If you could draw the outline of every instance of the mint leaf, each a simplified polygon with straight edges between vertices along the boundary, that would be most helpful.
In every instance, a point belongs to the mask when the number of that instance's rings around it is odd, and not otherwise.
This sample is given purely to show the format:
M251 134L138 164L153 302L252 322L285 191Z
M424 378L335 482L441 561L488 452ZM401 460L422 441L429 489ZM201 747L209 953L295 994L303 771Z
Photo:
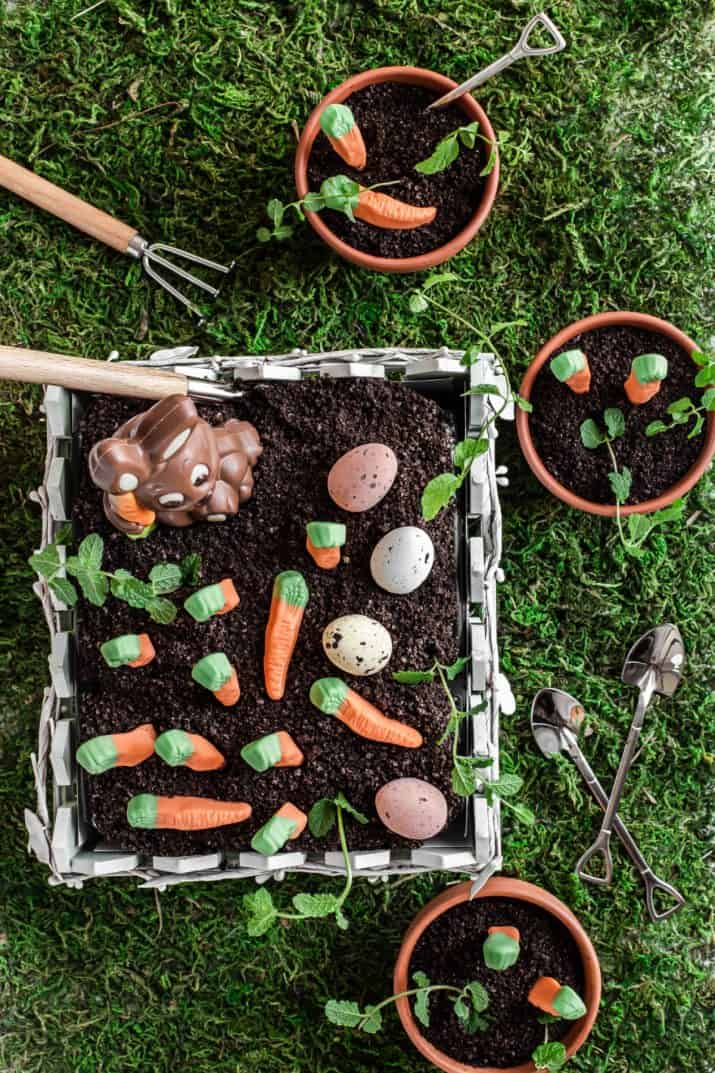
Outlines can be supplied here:
M89 571L79 566L74 572L83 594L88 601L96 606L103 606L109 592L109 583L107 577L103 574L93 571ZM69 570L69 560L66 568Z
M584 446L589 449L594 449L605 442L605 437L593 419L588 419L580 425L580 434L581 440Z
M413 1012L415 1017L420 1023L426 1027L430 1026L429 1005L429 998L430 992L427 990L420 990L413 996ZM412 978L417 982L419 987L424 988L429 987L429 982L424 973L415 973ZM427 983L422 983L417 981L418 976L423 977Z
M493 171L498 159L497 156L496 147L495 143L490 143L490 153L484 166L479 173L481 177L486 177Z
M344 175L338 175L325 179L321 185L320 194L327 207L344 213L353 221L353 210L357 207L360 191L360 187L358 183Z
M266 243L270 241L272 237L272 233L266 226L260 226L256 231L256 239L262 243Z
M422 174L431 175L445 170L459 156L459 146L457 138L457 132L455 131L444 138L437 144L431 156L415 165L415 170Z
M421 293L415 292L410 296L408 304L410 312L417 314L425 311L428 307L428 302Z
M667 407L667 413L672 415L688 411L693 407L692 400L688 397L683 397L676 400Z
M422 671L416 670L404 670L393 672L392 676L394 680L402 684L417 685L434 680L435 674L435 670L426 670Z
M142 609L146 608L149 602L154 599L154 595L152 586L132 576L122 580L121 594L121 598L125 601L132 607Z
M623 436L625 429L625 419L621 410L617 408L607 408L604 412L604 420L609 436L613 439Z
M702 404L705 410L709 412L715 411L715 388L710 388L703 393L702 400Z
M302 202L302 208L307 212L319 212L326 207L325 201L321 194L314 192L308 192Z
M101 568L104 550L104 543L101 537L95 533L91 533L80 544L78 550L78 557L83 566L90 571L97 571Z
M191 586L196 585L199 581L202 561L200 555L196 553L190 553L180 562L180 567L182 578L182 583L187 586Z
M299 893L292 897L292 904L299 913L312 918L322 918L332 915L339 907L338 898L331 894L321 894Z
M357 1003L353 1001L331 999L325 1005L324 1009L325 1015L328 1021L336 1025L344 1027L357 1027L361 1022L363 1015Z
M646 437L651 437L657 434L667 431L669 426L659 419L651 422L646 426L645 433Z
M473 1007L476 1012L483 1012L488 1008L489 1002L489 996L487 991L481 983L477 981L472 981L465 985L464 990L468 993Z
M489 444L488 438L484 436L478 439L472 438L468 438L457 443L454 452L454 459L455 465L463 471L468 468L474 459L488 450Z
M493 791L501 797L510 797L516 795L521 789L523 785L523 779L515 773L503 772L499 777L490 784Z
M707 387L715 383L715 364L709 364L700 370L696 376L694 382L696 387Z
M471 149L475 146L477 137L479 136L479 127L478 122L475 121L463 127L459 128L458 135L461 141L466 147Z
M472 769L458 762L452 769L451 776L451 783L453 791L459 796L464 797L468 797L476 793L476 777Z
M145 608L151 619L160 624L169 624L175 620L177 615L177 609L174 603L167 599L161 597L157 597L147 601Z
M359 1027L363 1031L370 1034L374 1034L380 1031L383 1023L381 1011L371 1004L365 1007L365 1016Z
M63 602L69 606L75 606L78 599L78 594L72 582L65 578L61 577L55 577L48 580L49 587L56 596Z
M471 657L469 656L463 656L457 658L452 664L443 668L447 678L451 681L456 678L470 661Z
M554 1041L541 1044L534 1050L531 1057L536 1068L539 1073L556 1073L567 1063L567 1055L565 1046L559 1042Z
M624 504L628 498L631 489L632 477L630 470L624 466L620 472L613 471L608 474L608 479L617 501L620 504Z
M149 579L154 594L159 595L171 593L180 587L182 583L182 571L179 565L167 563L160 563L153 566L149 574Z
M45 548L35 553L28 559L28 563L37 574L46 579L51 579L58 572L62 565L60 560L58 548L55 544L48 544Z
M488 384L482 384L469 389L465 394L465 396L478 396L495 395L503 399L502 391L494 385Z
M341 809L349 815L359 823L365 826L369 822L367 817L352 806L341 790L337 795L333 802L335 806Z
M275 228L279 227L283 218L285 210L283 203L276 198L269 200L266 210L266 214L273 223Z
M421 506L423 519L429 521L436 517L449 503L452 497L460 487L460 480L454 473L442 473L430 480L422 493Z
M243 896L243 904L250 914L247 926L248 934L254 938L267 932L276 920L278 915L271 896L265 887L261 887L255 893Z
M448 272L439 272L431 274L422 285L422 289L425 290L431 289L432 287L441 285L444 283L454 282L459 280L459 276L452 272L446 271Z
M525 412L529 413L533 412L533 406L530 401L518 394L514 394L513 398L518 408Z
M317 838L322 838L331 830L336 821L336 810L334 802L326 797L317 801L312 807L309 812L308 821L309 829L312 835Z
M536 818L532 810L526 805L520 802L518 802L510 805L510 809L513 815L521 822L528 826L532 826L536 823Z

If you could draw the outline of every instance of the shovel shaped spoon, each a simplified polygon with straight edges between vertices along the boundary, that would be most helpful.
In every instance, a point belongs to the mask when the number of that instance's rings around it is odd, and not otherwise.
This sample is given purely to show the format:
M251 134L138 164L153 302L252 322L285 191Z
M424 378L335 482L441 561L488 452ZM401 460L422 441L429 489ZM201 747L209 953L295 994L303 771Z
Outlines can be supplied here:
M578 700L564 691L552 688L546 688L539 691L533 700L531 712L531 729L537 745L544 756L549 758L559 753L564 753L572 760L592 796L605 813L608 803L608 797L581 750L578 738L583 721L584 709ZM667 918L678 910L684 903L684 898L676 888L659 878L651 869L626 826L616 814L613 821L613 829L645 884L647 910L652 921L657 922ZM668 899L665 909L659 909L655 901L656 892Z
M677 627L672 624L665 624L647 632L633 645L626 658L622 673L622 681L639 689L639 698L599 832L593 844L577 862L576 871L582 881L598 885L607 885L612 881L613 866L610 848L610 838L628 772L633 762L646 711L654 694L671 697L680 683L685 657L684 643ZM586 868L593 858L600 856L603 860L604 870L602 875L595 875Z

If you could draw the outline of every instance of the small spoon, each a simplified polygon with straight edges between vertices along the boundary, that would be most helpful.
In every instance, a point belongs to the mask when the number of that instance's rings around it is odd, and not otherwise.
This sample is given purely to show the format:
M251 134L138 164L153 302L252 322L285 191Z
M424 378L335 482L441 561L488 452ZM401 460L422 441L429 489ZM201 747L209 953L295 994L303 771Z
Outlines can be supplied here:
M544 688L537 693L533 700L531 712L531 727L536 743L543 755L549 758L564 752L575 765L592 796L604 812L608 804L608 797L577 742L584 720L584 709L578 700L564 691L553 688ZM650 867L626 826L616 813L612 827L645 884L647 910L652 921L658 922L666 919L680 908L684 903L683 895L674 887L658 877ZM671 899L672 903L663 910L657 910L654 896L657 891Z
M464 94L510 66L519 59L553 54L562 51L566 46L566 41L556 26L545 13L541 12L533 17L524 28L518 41L512 50L428 106L427 110L442 108ZM539 24L552 36L554 44L543 47L533 47L528 44L528 37Z
M583 881L599 885L608 885L612 880L613 867L610 849L610 840L613 824L620 802L627 775L634 758L646 711L654 694L671 697L680 684L685 657L684 643L677 627L672 624L665 624L647 632L633 645L626 658L622 673L622 681L639 689L637 705L599 832L593 844L577 862L576 872ZM591 859L599 855L603 858L605 874L597 876L585 869Z

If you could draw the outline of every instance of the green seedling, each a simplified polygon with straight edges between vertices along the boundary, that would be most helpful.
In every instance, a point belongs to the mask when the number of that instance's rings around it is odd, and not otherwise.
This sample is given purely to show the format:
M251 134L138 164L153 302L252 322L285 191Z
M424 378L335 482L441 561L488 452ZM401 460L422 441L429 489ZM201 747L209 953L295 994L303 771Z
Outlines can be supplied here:
M376 1005L367 1005L363 1011L355 1001L330 999L324 1008L326 1019L337 1026L353 1028L371 1034L379 1032L383 1026L382 1010L402 998L413 998L413 1015L425 1028L430 1026L429 999L434 993L445 992L452 1002L455 1015L463 1031L469 1035L488 1029L488 1020L483 1015L489 1004L489 996L482 984L475 980L461 987L444 984L431 984L425 972L417 971L411 976L416 986L400 993L391 995Z
M317 838L324 838L336 825L345 869L345 883L339 895L302 893L295 894L291 901L296 912L288 913L280 911L268 890L264 886L254 893L244 896L243 903L249 914L247 929L250 936L259 936L265 933L278 921L301 921L311 919L333 917L338 927L344 930L349 927L349 922L342 909L352 889L353 877L351 861L345 831L345 816L349 817L363 825L368 823L368 818L354 808L342 792L332 799L324 798L313 804L308 817L308 824L311 834Z
M266 214L273 224L272 229L265 227L259 227L255 235L260 242L268 242L272 240L283 241L292 236L296 226L284 223L286 214L290 209L295 213L299 221L305 221L305 213L320 212L327 208L343 213L352 221L356 220L354 213L358 206L361 194L366 190L371 190L394 185L402 180L395 180L376 184L366 188L345 175L338 175L325 179L322 183L319 192L308 192L302 199L286 204L275 198L267 203Z
M454 450L454 471L439 474L430 480L423 491L421 502L422 517L426 521L433 520L457 495L468 475L475 460L489 449L489 430L510 403L529 413L532 409L531 403L512 390L507 369L504 362L499 362L505 386L503 390L495 384L480 385L465 392L465 396L489 396L487 408L490 412L477 434L457 443ZM474 324L434 297L432 292L435 287L460 280L454 273L444 272L431 275L422 286L409 297L409 306L411 313L420 314L431 307L455 320L468 329L471 335L481 339L489 352L498 357L497 350L490 335L484 333ZM479 346L470 344L466 347L460 363L467 369L478 361L482 352ZM526 322L521 320L497 324L491 330L492 334ZM498 400L493 406L491 400Z
M415 165L415 170L423 174L430 175L444 171L458 158L462 147L473 150L479 138L490 147L489 155L485 164L479 174L484 177L490 174L496 165L497 157L496 143L482 134L479 128L479 123L475 121L467 125L456 128L439 141L431 156Z
M64 564L65 573L75 578L84 597L95 606L103 606L109 594L133 607L145 610L153 621L164 624L174 621L178 612L175 604L164 597L182 586L195 583L201 568L201 558L194 554L188 556L179 564L161 562L151 568L147 582L137 579L128 570L120 569L113 572L103 571L104 541L98 534L89 534L80 544L76 555L69 556L62 564L59 548L66 541L67 533L58 534L55 542L47 545L28 560L33 570L44 579L52 592L68 606L75 606L78 599L77 588L69 578L61 575Z
M697 350L692 356L699 369L693 381L696 387L705 389L698 405L688 396L676 400L666 408L670 421L656 420L650 423L645 430L646 436L651 437L687 424L692 420L693 424L688 434L688 439L692 439L702 432L708 412L715 412L715 363L715 359Z
M630 468L624 466L619 470L612 444L625 433L625 420L621 411L617 407L604 410L605 431L592 419L585 420L580 427L581 440L586 449L594 450L605 444L613 466L608 478L616 500L616 519L619 538L626 553L636 558L642 558L644 553L643 546L651 531L659 526L682 517L684 506L682 499L675 500L671 505L649 515L632 514L627 517L627 528L624 528L621 508L626 502L630 494L632 479Z
M505 807L509 808L519 820L532 826L536 817L524 803L509 801L522 789L523 779L513 772L502 772L497 779L485 780L479 776L478 771L491 766L493 762L491 758L459 754L459 735L463 721L484 711L487 706L486 700L470 710L459 710L449 685L461 672L469 661L469 657L459 657L451 666L435 661L432 666L424 670L405 670L394 672L392 678L399 683L415 687L427 683L439 681L447 698L449 709L447 725L438 745L442 744L451 736L452 764L451 782L453 791L459 796L468 797L476 793L483 794L491 807L498 798Z

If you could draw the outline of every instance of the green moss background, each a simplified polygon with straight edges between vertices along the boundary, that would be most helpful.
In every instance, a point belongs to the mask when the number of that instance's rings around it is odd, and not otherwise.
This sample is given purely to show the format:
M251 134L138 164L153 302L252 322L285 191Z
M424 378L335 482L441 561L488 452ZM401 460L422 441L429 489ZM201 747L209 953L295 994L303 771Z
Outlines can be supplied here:
M372 66L412 62L461 79L510 48L536 5L518 0L380 0L282 3L277 0L109 0L76 19L82 0L51 0L0 9L0 152L135 225L142 232L239 265L237 280L216 318L200 335L171 299L142 280L137 266L0 191L0 341L103 358L114 348L129 358L169 344L196 340L205 354L399 343L465 345L476 340L450 315L410 315L406 297L419 280L364 274L333 258L306 227L286 244L259 247L253 238L269 196L289 198L295 134L321 95L351 73ZM595 1031L572 1068L591 1073L705 1073L713 992L706 972L712 917L710 787L713 756L713 483L706 478L688 499L687 521L652 538L643 564L624 563L611 524L570 512L535 485L507 431L498 444L513 473L505 497L505 582L501 590L501 654L519 701L516 714L503 720L503 746L526 779L525 795L539 818L533 830L504 823L505 872L543 884L571 903L594 938L604 971L603 1007ZM185 885L156 899L127 881L99 881L78 892L49 888L46 871L26 854L21 810L34 799L29 762L46 674L47 639L25 559L39 539L39 517L27 494L41 479L44 433L37 390L0 385L0 562L0 1068L11 1073L175 1073L335 1073L426 1069L392 1018L382 1037L356 1037L323 1023L322 1004L333 995L371 1003L388 992L393 953L410 918L445 878L355 886L347 934L321 922L279 928L259 940L246 937L240 884ZM548 9L570 44L560 56L520 64L478 91L502 143L502 183L494 210L476 241L451 264L461 280L443 289L440 299L494 337L516 380L544 339L574 319L599 310L631 308L665 316L706 346L712 345L713 10L700 0L553 0ZM615 883L607 892L582 888L571 868L597 825L596 811L566 764L549 764L534 750L527 725L531 694L544 684L561 684L581 698L590 714L589 756L606 784L615 769L635 698L617 680L626 648L642 629L669 617L681 625L690 657L678 698L650 710L622 812L655 869L683 889L689 904L665 925L648 924L639 881L619 850ZM275 892L286 899L298 886L292 880Z

